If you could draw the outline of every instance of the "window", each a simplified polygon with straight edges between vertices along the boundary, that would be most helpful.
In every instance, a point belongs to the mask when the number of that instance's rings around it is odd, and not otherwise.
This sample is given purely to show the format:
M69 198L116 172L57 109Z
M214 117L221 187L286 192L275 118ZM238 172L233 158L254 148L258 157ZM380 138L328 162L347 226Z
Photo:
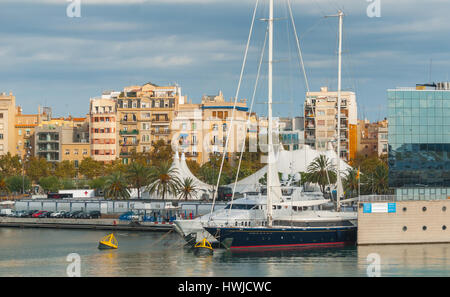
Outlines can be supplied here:
M3 113L0 113L0 119L3 119Z
M69 155L70 154L70 150L68 149L65 150L65 155Z
M0 140L4 139L3 138L3 134L0 134Z

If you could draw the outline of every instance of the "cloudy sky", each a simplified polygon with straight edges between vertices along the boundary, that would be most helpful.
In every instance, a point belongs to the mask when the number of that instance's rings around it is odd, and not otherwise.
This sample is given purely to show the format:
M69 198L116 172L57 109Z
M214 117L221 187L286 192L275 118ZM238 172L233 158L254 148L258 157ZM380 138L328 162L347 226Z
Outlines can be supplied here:
M88 112L89 98L99 96L103 90L119 90L128 85L143 84L150 81L160 85L178 83L192 102L199 102L202 94L214 94L221 90L228 99L235 95L253 11L256 0L81 0L81 18L69 18L66 13L69 2L65 0L0 0L0 91L13 92L26 113L35 113L38 105L52 107L55 116L82 116ZM450 28L448 18L450 7L448 0L381 0L381 18L368 18L366 9L370 3L365 0L291 0L311 90L317 90L324 84L335 90L337 86L337 18L323 18L343 9L345 13L343 88L357 92L359 118L378 120L386 116L386 89L401 86L413 86L418 83L449 80L450 54ZM275 84L276 116L300 116L306 89L297 55L293 31L289 24L287 7L284 0L276 0L276 16L280 18L275 25L275 57L278 62L275 66ZM251 98L265 34L265 22L258 20L254 30L240 97ZM264 62L254 110L261 114L265 114L266 68ZM260 0L257 19L267 17L268 9L267 0Z

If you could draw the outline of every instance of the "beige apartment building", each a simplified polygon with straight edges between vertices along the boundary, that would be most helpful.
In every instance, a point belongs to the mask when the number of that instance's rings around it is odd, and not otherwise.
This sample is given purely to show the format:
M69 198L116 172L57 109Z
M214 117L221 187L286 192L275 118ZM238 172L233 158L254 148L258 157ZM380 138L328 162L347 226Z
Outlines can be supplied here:
M89 116L90 136L90 156L95 160L105 162L110 162L119 157L117 145L118 141L117 132L117 115L116 100L111 97L115 94L108 93L110 94L105 94L100 98L95 98L90 100Z
M89 157L89 122L87 118L74 118L70 117L66 118L60 117L62 118L53 118L42 121L39 125L35 127L33 138L34 153L36 157L43 158L50 162L60 162L65 160L74 161L76 168L83 158Z
M181 104L177 106L176 116L172 122L172 128L174 132L173 138L175 142L173 149L179 152L184 152L187 159L195 161L200 164L207 162L211 153L221 154L224 152L227 141L227 136L230 136L227 148L227 159L234 153L240 151L243 141L248 133L249 127L247 127L248 115L248 109L245 100L241 100L236 104L236 108L233 115L234 100L226 101L221 90L217 95L204 95L200 104Z
M372 123L367 120L358 120L358 144L357 153L362 156L366 157L374 155L381 156L388 154L388 123L387 119L383 119L385 120Z
M306 96L305 107L305 143L318 150L326 150L330 142L337 152L337 136L338 125L340 125L341 143L341 158L346 161L349 161L355 157L357 148L357 109L356 96L354 92L344 91L341 92L341 120L338 124L338 93L335 91L329 91L327 87L322 87L320 92L308 92Z
M1 93L0 96L0 156L8 153L15 154L16 150L16 143L14 127L15 121L15 114L16 110L15 105L15 96L10 92L8 96L6 93Z

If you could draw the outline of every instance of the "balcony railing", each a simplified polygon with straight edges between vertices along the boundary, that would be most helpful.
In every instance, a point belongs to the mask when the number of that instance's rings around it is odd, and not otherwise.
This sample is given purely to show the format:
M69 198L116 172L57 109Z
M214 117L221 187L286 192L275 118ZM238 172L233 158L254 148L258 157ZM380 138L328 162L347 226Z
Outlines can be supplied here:
M119 132L121 136L122 135L138 135L139 133L139 131L135 129L130 131L122 130Z
M134 146L139 145L139 140L133 141L131 141L125 142L121 140L120 142L119 140L119 145L122 146Z
M170 129L166 129L164 130L152 130L151 133L153 135L170 135L171 131Z
M126 120L122 119L121 121L120 119L120 123L126 125L133 125L137 124L137 120Z

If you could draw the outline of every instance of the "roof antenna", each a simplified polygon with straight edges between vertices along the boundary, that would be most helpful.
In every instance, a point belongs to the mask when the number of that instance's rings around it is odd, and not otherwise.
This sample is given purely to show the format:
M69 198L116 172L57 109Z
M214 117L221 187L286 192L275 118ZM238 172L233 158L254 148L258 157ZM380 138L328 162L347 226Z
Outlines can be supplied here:
M429 74L429 83L432 83L432 58L430 59Z

